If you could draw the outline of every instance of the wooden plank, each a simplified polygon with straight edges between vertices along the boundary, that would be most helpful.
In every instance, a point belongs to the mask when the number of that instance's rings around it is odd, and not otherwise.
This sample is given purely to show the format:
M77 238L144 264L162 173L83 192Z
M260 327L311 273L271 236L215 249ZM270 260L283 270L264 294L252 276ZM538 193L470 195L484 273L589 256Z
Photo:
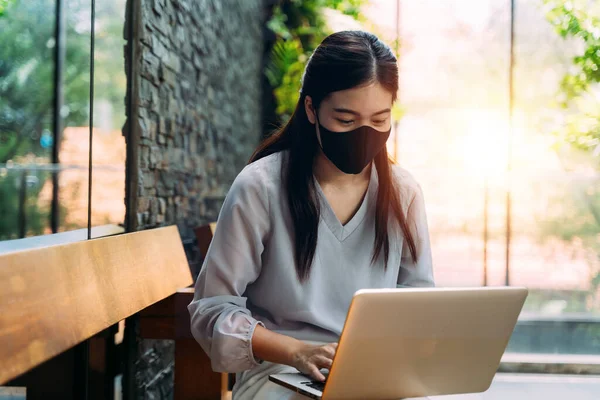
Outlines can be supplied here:
M168 339L193 338L190 327L190 317L186 306L192 301L194 294L194 287L187 287L180 289L174 294L158 302L143 310L139 314L140 337L146 339Z
M210 243L213 237L214 233L216 229L216 222L214 222L209 224L195 228L195 234L199 249L202 257L206 256Z
M0 241L0 254L19 251L28 250L35 248L46 247L70 243L87 240L87 228L70 231L51 234L4 241ZM120 234L125 232L123 227L116 225L111 224L107 225L97 226L91 228L91 236L93 239L103 237Z
M53 399L68 400L79 400L80 396L76 395L76 384L75 380L77 365L76 355L77 351L76 348L72 348L31 369L14 380L8 382L8 386L27 387L27 400L34 400Z
M217 373L212 370L211 363L209 358L192 336L190 328L190 317L186 306L192 301L194 294L194 288L185 287L180 289L173 295L142 311L139 318L140 336L146 339L168 339L175 340L174 400L220 399L226 394L228 386L228 374Z
M174 396L174 400L219 400L228 397L228 374L213 372L209 358L193 337L190 328L190 318L187 306L194 298L194 287L186 287L180 289L173 295L140 312L140 334L141 338L166 339L175 339ZM216 228L216 222L195 229L195 234L200 251L203 257L205 256Z
M187 307L193 299L194 295L194 288L192 287L180 288L175 295L175 314L177 322L176 325L175 334L177 339L193 338L191 331L190 316Z
M166 339L173 340L175 339L176 319L173 317L141 316L139 320L139 337L145 339Z
M165 317L173 317L175 314L175 296L171 295L164 299L142 310L141 310L139 314L140 318Z
M210 359L194 339L176 339L175 350L174 383L174 400L220 400L227 391L227 374L219 373L213 371L211 365Z
M172 226L69 244L0 255L0 353L0 384L4 383L127 317L191 284L192 279L177 227Z

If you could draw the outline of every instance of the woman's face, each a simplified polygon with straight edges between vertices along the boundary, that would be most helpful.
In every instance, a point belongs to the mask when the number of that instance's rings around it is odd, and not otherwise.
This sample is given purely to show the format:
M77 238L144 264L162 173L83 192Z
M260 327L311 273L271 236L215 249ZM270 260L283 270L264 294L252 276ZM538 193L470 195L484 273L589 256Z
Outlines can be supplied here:
M331 94L322 101L318 111L318 119L321 124L330 131L339 132L350 131L365 125L384 132L390 130L391 120L392 94L379 83L374 83L369 85L331 93ZM306 112L310 123L315 124L316 120L312 105L312 99L307 95L305 103Z

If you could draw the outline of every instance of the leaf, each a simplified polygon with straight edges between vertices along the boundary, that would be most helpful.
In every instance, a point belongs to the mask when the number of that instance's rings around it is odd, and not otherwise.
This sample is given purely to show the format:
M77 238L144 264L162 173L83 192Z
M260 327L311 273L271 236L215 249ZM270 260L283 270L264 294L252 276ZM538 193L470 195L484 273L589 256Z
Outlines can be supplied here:
M323 18L323 9L330 8L338 10L357 19L361 19L360 8L368 2L364 0L283 0L274 8L272 17L268 24L269 28L277 35L278 39L273 47L264 73L274 90L277 103L276 112L282 120L288 118L294 110L298 99L302 76L307 61L314 50L329 33Z
M290 66L294 63L298 61L299 57L302 53L302 51L298 40L286 40L278 39L272 49L269 61L265 69L265 73L271 85L274 87L281 86L283 78Z
M2 17L10 7L11 6L15 3L16 0L0 0L0 17Z

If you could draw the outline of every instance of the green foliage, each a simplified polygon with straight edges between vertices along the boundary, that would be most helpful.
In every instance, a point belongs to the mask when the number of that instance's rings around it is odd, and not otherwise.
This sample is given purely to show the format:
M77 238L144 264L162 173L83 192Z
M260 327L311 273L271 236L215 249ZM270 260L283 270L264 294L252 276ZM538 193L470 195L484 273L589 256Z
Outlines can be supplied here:
M573 64L575 69L564 77L562 87L569 100L588 90L591 84L600 82L600 13L600 8L592 2L584 0L563 1L555 0L544 0L547 8L547 17L562 38L576 38L584 42L584 53L573 58Z
M559 0L544 0L547 18L562 38L575 40L582 44L583 51L573 58L570 70L563 78L561 84L561 92L559 100L562 107L572 111L565 121L558 134L567 143L577 148L594 152L595 156L600 156L600 35L600 4L594 1L582 0L563 1Z
M40 145L41 134L50 134L52 121L54 70L54 38L55 2L51 0L15 1L0 20L0 104L0 164L19 159L30 153L47 161L51 150ZM71 111L66 116L72 123L85 123L87 116L87 95L86 80L83 72L87 50L85 39L72 28L67 31L68 38L66 56L67 67L65 71L65 110ZM18 217L20 206L19 192L20 182L12 172L0 178L0 212L4 215L0 230L0 239L16 238L19 224ZM28 188L24 206L26 215L27 234L41 234L47 223L47 210L40 210L36 197L48 176L40 176L37 186Z
M572 101L572 108L578 110L578 112L566 116L562 129L555 134L564 142L578 149L591 152L592 155L596 157L600 156L600 101L585 97Z
M284 0L275 7L273 15L267 26L277 34L277 40L272 50L270 61L265 70L266 75L274 91L277 102L277 113L282 120L286 120L293 112L298 99L302 75L307 61L314 50L327 35L331 33L327 29L323 16L323 10L328 8L337 10L356 19L361 19L360 8L365 0Z
M363 0L331 0L329 7L340 11L346 15L352 16L354 18L358 20L363 19L360 9L364 2Z
M0 164L26 159L36 162L49 162L50 148L40 143L42 135L51 135L54 88L55 58L55 0L0 0ZM66 11L66 41L63 88L64 104L61 112L65 126L87 126L89 114L90 56L90 39L89 2L72 2ZM123 69L122 42L123 19L113 17L123 13L124 2L120 0L98 2L96 9L95 96L111 103L114 111L114 126L121 126L124 116L125 74ZM0 213L3 217L0 226L0 239L14 238L18 231L19 185L13 173L0 170ZM47 174L38 174L38 184L27 189L26 207L28 234L39 234L47 224L47 210L39 210L37 197L47 178ZM61 205L61 216L64 220L65 210Z
M306 57L298 40L286 40L280 39L275 44L272 50L271 61L267 67L265 73L271 85L275 88L274 91L277 101L277 114L281 116L286 115L290 115L293 111L296 104L302 75L304 68Z
M50 132L52 120L54 74L54 0L49 0L17 1L0 21L0 101L0 163L4 163L15 157L29 153L41 156L48 156L49 150L41 148L39 140L43 132ZM69 21L66 36L64 103L63 114L68 125L85 125L88 117L89 75L89 36L75 31L76 21Z
M566 116L555 133L559 140L559 144L566 144L570 147L588 153L597 159L600 155L600 5L597 1L583 0L562 1L558 0L544 0L547 18L561 37L566 40L571 40L581 46L581 51L573 58L568 73L562 78L558 100ZM557 197L556 202L560 207L559 215L548 215L540 225L542 236L555 236L567 242L579 241L591 252L590 265L597 265L600 254L600 237L598 231L600 224L600 188L596 182L581 185L574 181L569 190ZM600 301L600 270L590 271L591 290L588 304Z
M19 211L20 206L19 202L18 189L21 183L20 173L12 173L0 178L0 215L2 215L2 223L0 223L0 240L18 239ZM28 190L24 204L24 209L26 217L27 235L37 235L42 234L50 211L41 209L37 203L40 187L32 190Z
M6 11L14 1L15 0L0 0L0 17L3 16Z

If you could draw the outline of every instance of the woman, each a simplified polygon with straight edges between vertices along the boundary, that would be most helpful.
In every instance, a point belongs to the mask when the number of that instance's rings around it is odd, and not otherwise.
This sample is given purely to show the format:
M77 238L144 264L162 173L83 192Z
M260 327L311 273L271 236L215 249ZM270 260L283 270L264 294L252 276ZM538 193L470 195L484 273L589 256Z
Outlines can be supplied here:
M295 112L287 124L259 146L248 165L236 178L226 198L218 220L217 228L196 285L195 298L189 306L192 333L209 356L215 371L238 373L233 398L241 400L259 398L304 398L268 381L269 374L298 370L318 380L325 380L320 370L330 367L353 294L360 288L387 288L399 286L434 286L428 231L422 194L419 186L409 173L390 162L385 145L391 129L391 110L398 88L398 63L390 48L370 33L346 30L327 37L310 58L303 77L301 93Z

